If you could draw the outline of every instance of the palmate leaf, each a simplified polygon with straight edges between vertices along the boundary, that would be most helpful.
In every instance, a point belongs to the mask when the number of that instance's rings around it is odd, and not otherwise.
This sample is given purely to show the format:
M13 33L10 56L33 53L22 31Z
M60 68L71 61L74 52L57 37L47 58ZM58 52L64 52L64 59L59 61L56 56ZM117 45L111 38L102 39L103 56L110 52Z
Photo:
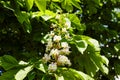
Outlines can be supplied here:
M94 64L95 63L100 70L104 73L108 74L109 71L107 67L105 66L107 66L109 62L108 62L107 58L103 57L98 53L100 52L97 52L93 53L95 54L91 53L89 55L92 60Z
M95 80L93 78L86 74L80 71L74 70L76 69L68 68L70 69L64 68L63 68L60 74L55 74L55 76L56 80Z
M70 69L70 70L75 76L76 77L81 80L95 80L93 78L86 74L80 71L78 71L74 69Z
M82 62L85 67L87 74L93 77L94 77L94 76L99 69L96 64L92 62L92 61L88 55L84 55L82 59L85 59L81 61L85 61L83 62Z

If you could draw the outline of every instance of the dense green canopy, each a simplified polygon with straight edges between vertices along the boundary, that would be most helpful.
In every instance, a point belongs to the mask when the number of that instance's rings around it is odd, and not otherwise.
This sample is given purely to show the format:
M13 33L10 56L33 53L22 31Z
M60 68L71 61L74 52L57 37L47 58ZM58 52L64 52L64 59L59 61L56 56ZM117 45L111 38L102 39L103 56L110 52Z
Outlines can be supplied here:
M120 75L120 17L120 0L0 0L0 68L2 72L1 77L0 75L0 80L104 80L113 80L115 76Z

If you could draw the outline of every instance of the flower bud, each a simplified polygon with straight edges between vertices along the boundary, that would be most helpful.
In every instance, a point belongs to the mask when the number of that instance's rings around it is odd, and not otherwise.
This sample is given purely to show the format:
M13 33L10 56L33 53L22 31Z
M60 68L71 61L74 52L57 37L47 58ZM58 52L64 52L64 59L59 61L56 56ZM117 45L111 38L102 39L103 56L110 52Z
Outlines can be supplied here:
M53 44L52 39L49 39L47 44L46 47L46 52L48 52L53 46Z
M53 41L58 42L62 39L61 36L59 36L55 35L53 39Z
M62 33L66 33L67 31L67 29L66 28L62 28Z
M50 57L51 56L55 59L57 59L57 57L59 54L59 50L57 49L52 49L50 53Z
M70 61L67 57L63 55L59 55L57 62L57 64L62 66L66 65L70 66L71 65Z
M55 62L54 64L52 61L52 63L48 65L48 71L53 72L55 72L57 70L57 66Z
M65 27L67 27L68 30L71 26L71 21L67 18L64 19L66 20Z
M61 47L65 48L69 48L68 43L66 42L61 42Z
M51 55L45 54L44 55L43 59L44 63L46 63L51 59L50 56Z
M71 51L69 51L69 48L65 48L61 50L60 49L60 54L69 55Z

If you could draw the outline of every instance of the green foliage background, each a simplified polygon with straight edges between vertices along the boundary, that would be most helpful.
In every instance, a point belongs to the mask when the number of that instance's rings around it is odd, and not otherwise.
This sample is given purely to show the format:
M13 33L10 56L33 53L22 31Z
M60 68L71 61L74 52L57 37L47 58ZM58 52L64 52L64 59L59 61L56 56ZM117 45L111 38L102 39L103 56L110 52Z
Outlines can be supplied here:
M1 77L0 75L0 80L93 80L113 80L115 76L120 75L120 19L120 0L0 0L0 57L0 68L4 71ZM48 65L43 63L41 60L45 53L46 46L42 43L46 34L52 30L50 27L51 23L58 22L54 17L58 15L67 15L67 17L71 23L71 29L69 30L70 36L73 38L70 40L66 40L69 44L71 48L72 53L68 56L72 63L72 67L59 67L57 71L51 74L47 72ZM60 25L63 23L57 23Z

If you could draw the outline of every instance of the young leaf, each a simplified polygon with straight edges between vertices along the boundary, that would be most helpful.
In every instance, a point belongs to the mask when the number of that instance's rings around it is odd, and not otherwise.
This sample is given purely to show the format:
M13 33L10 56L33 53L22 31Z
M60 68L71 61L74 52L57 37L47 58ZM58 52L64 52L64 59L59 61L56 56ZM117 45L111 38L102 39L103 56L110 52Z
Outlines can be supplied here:
M46 0L35 0L35 3L39 10L43 12L45 12L46 8Z
M29 11L33 6L34 0L24 0L26 1L26 5Z
M15 76L14 76L16 80L23 80L27 75L33 68L33 65L29 66L28 66L23 69L21 69L17 72Z

